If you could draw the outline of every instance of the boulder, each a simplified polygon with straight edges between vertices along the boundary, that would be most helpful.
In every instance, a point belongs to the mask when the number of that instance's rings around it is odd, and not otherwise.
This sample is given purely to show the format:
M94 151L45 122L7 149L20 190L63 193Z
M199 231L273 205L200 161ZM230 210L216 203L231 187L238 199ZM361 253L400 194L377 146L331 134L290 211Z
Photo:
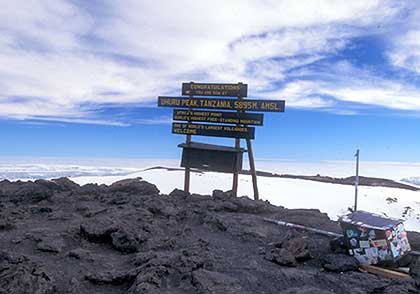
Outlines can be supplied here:
M174 189L169 195L169 196L174 197L184 198L189 196L191 195L183 190L178 189Z
M137 266L139 266L145 264L150 261L150 260L158 257L157 253L153 251L149 251L145 252L137 253L133 260L133 263Z
M130 233L123 229L119 229L119 230L110 234L113 247L117 250L123 253L133 253L137 251L140 245L140 241L138 237L137 239L134 234Z
M65 248L66 244L61 234L50 230L46 228L37 228L31 230L25 234L25 237L36 242L36 249L39 251L51 253L60 253Z
M160 192L156 186L152 184L145 181L141 180L141 178L137 178L133 179L126 179L113 183L108 189L112 192L123 192L131 194L134 194L142 196L151 195L156 195L160 193Z
M212 197L216 200L225 200L233 198L233 196L234 196L232 191L223 192L222 190L213 190L212 195Z
M57 184L52 181L47 180L43 179L39 179L34 181L35 184L43 186L47 188L48 189L55 191L59 191L60 189L60 188Z
M23 256L16 258L5 252L0 252L0 271L1 275L0 282L0 293L38 294L51 294L56 293L56 287L50 274L45 271L43 267Z
M66 177L62 177L57 179L52 179L51 182L55 183L60 190L63 191L70 191L79 189L80 187L78 184L72 181Z
M114 221L108 218L97 218L82 222L80 226L80 232L81 236L92 242L99 243L111 243L112 239L111 234L117 231L119 227Z
M137 272L137 271L133 270L135 271L111 271L95 273L89 273L85 275L85 279L96 285L110 284L111 285L120 285L131 282L136 278Z
M98 196L106 192L106 187L105 187L102 185L95 184L89 183L91 184L86 184L80 187L75 191L73 191L73 193L77 193L77 195L84 196Z
M282 247L286 248L295 258L296 260L300 262L308 260L312 258L311 253L310 255L308 239L306 236L299 236L301 237L296 237L291 239L287 241L282 244Z
M46 237L48 238L42 238L40 242L38 242L36 248L40 251L52 253L58 253L62 252L62 251L65 246L65 244L62 238L50 237Z
M266 202L259 200L253 200L245 196L241 197L235 198L232 199L232 203L233 203L238 207L237 212L245 213L260 214L275 212L274 211L275 208L270 205Z
M322 265L325 270L333 272L338 272L357 271L359 267L360 264L357 259L351 256L346 255L342 254L331 254L324 256L324 257L322 261Z
M129 289L127 293L130 294L149 294L172 293L176 293L174 287L166 283L166 279L169 273L170 267L163 265L159 265L151 264L143 268L139 273L135 279L132 285ZM165 291L169 287L170 292Z
M297 265L296 259L295 258L293 254L288 250L284 248L279 248L273 247L275 248L269 248L266 250L264 258L277 264L284 266L289 266L293 267Z
M147 199L144 203L144 206L147 210L155 215L158 215L166 217L175 216L178 212L174 205L171 201L173 199L166 199L166 195L165 198L161 197L157 198L158 197L151 197Z

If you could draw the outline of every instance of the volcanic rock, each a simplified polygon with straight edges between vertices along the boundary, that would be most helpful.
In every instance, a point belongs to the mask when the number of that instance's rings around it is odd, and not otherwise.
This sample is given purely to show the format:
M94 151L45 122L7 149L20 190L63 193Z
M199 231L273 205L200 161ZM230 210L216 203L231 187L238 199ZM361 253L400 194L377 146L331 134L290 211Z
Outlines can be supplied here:
M65 246L65 244L62 239L58 239L51 237L53 238L44 238L39 242L38 243L36 247L37 249L44 252L59 253L62 251Z
M123 253L132 253L137 251L139 247L140 243L140 242L139 238L136 238L132 233L128 233L127 231L123 229L119 229L118 231L111 233L112 244L115 249Z
M13 257L9 254L3 251L4 252L0 252L0 293L38 294L49 294L56 293L56 289L50 273L47 272L43 267L36 263L31 261L24 256L18 257Z
M329 254L324 257L323 262L323 268L327 270L327 271L336 272L341 272L354 271L358 270L360 264L357 260L356 258L347 255L339 254Z
M294 257L297 261L303 261L308 260L312 258L311 254L309 250L309 244L308 239L306 236L303 236L299 237L293 238L287 241L282 244L282 247L287 249Z
M156 195L160 192L155 185L149 183L145 181L142 181L140 177L135 179L127 179L115 182L108 188L112 192L124 192L132 194L145 195Z
M79 248L78 248L68 252L68 256L79 260L85 260L91 262L95 261L94 260L91 251L85 249Z
M51 180L52 183L56 184L56 186L59 190L64 191L70 191L78 189L80 186L76 183L72 181L65 177L60 178Z
M89 273L85 275L85 279L89 281L94 284L99 285L104 284L119 285L133 281L136 277L138 272L134 271L118 272L113 272L91 273Z
M297 264L296 260L293 254L288 250L284 248L271 248L266 251L264 258L268 260L284 266L296 266Z
M169 196L174 197L184 198L189 196L190 194L186 192L183 190L178 189L174 189L169 195Z
M35 206L37 207L31 207L30 209L31 213L36 215L37 214L47 214L52 212L52 209L49 207L39 207Z
M351 257L334 254L329 247L331 238L306 231L292 229L267 222L264 218L277 219L335 232L342 232L338 224L316 209L289 209L274 206L265 201L255 201L245 197L234 197L228 192L214 191L213 196L207 195L189 194L176 189L169 195L161 195L155 186L140 179L124 180L110 186L104 185L88 184L81 187L66 178L50 181L22 182L0 181L0 251L14 252L15 257L8 253L0 253L0 293L49 293L82 294L86 293L123 294L153 293L166 294L197 293L287 293L352 294L371 293L420 293L420 283L413 280L397 281L355 271L357 266ZM409 240L413 235L412 250L420 250L420 235L409 233ZM408 259L404 262L412 266L411 274L415 277L418 273L415 259Z
M193 272L192 276L193 280L193 285L198 289L199 293L208 294L212 293L217 294L223 294L250 293L243 288L236 279L229 276L225 274L206 270L204 269L200 269Z
M38 203L44 200L49 200L53 194L55 192L44 185L39 183L29 182L19 182L14 183L3 181L0 187L0 194L4 197L9 197L10 201L17 204L23 202L28 203Z
M418 279L420 279L420 258L416 258L410 266L410 274L414 277Z
M12 230L16 228L14 224L10 221L6 219L0 219L0 232L3 231L7 231Z
M80 232L81 236L92 242L101 243L111 243L112 239L111 234L119 229L119 227L114 221L109 218L97 218L95 219L91 219L83 222L80 226Z

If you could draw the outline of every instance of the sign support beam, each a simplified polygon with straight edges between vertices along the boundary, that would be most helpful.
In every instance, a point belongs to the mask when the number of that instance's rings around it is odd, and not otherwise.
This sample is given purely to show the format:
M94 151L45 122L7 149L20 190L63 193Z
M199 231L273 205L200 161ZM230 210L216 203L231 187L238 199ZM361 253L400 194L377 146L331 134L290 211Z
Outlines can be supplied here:
M249 158L250 169L251 173L253 186L254 196L254 200L259 200L259 193L257 183L257 175L256 171L254 158L251 140L248 138L246 139L247 145L247 150Z
M184 192L189 193L190 189L190 168L188 167L185 168L184 183ZM191 135L186 135L186 143L188 146L191 142ZM194 97L191 95L188 97L191 99ZM193 83L194 82L189 83L192 85ZM189 109L192 110L191 106ZM190 122L189 120L188 122Z
M236 170L233 175L232 192L234 197L236 197L237 196L238 184L239 173ZM235 148L238 149L240 148L240 140L241 139L237 138L235 140Z
M259 194L257 182L257 176L253 152L252 145L250 138L246 138L249 159L250 169L251 174L252 178L254 196L254 200L258 200L259 198ZM236 198L237 195L238 185L238 180L239 176L238 172L235 172L233 176L233 183L232 188L233 194ZM236 137L235 142L235 148L240 148L240 139ZM243 98L244 97L238 96L238 100L242 100ZM239 113L244 111L238 110L238 114ZM243 83L239 83L240 86ZM239 126L239 124L236 125Z
M184 183L184 191L187 193L189 193L190 183L190 168L188 167L185 168ZM191 135L187 135L186 138L186 144L190 144L191 142Z
M233 175L232 188L232 192L234 197L237 197L238 185L239 178L239 174L236 170ZM237 138L235 140L235 148L238 149L240 148L240 140L241 139ZM242 83L238 83L240 89L242 87ZM239 94L238 96L238 100L241 100L242 98ZM240 113L240 109L236 112ZM236 124L236 126L241 126L238 124Z

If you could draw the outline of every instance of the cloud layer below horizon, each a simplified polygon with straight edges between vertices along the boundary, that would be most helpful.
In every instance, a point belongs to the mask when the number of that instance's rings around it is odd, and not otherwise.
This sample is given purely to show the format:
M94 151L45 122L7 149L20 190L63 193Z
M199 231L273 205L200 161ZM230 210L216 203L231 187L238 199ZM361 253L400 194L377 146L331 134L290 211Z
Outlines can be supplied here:
M54 0L5 1L0 12L0 118L51 120L55 121L125 125L124 118L117 119L101 114L100 109L115 105L149 106L155 104L156 96L166 94L179 95L181 83L190 80L210 82L248 82L250 97L284 99L289 107L325 110L343 114L357 114L365 108L387 108L409 113L420 112L420 24L420 5L408 2L393 1L162 1L110 1ZM143 121L161 123L160 119L152 120L148 118Z

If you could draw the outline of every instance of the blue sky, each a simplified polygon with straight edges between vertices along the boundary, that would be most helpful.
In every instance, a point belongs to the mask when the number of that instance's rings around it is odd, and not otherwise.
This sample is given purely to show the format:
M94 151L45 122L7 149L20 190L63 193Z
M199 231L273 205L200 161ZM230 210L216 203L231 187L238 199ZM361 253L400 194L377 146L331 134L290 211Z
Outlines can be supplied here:
M420 161L419 144L420 106L420 4L416 1L144 1L21 0L3 2L0 17L0 128L0 156L135 157L177 158L180 152L176 147L185 137L171 134L171 110L155 107L158 95L180 95L182 82L190 81L205 82L248 83L250 98L286 99L286 112L279 114L265 113L265 127L257 127L255 145L256 157L301 160L351 160L355 148L361 148L365 159L383 161ZM198 141L232 144L232 140L197 137Z

